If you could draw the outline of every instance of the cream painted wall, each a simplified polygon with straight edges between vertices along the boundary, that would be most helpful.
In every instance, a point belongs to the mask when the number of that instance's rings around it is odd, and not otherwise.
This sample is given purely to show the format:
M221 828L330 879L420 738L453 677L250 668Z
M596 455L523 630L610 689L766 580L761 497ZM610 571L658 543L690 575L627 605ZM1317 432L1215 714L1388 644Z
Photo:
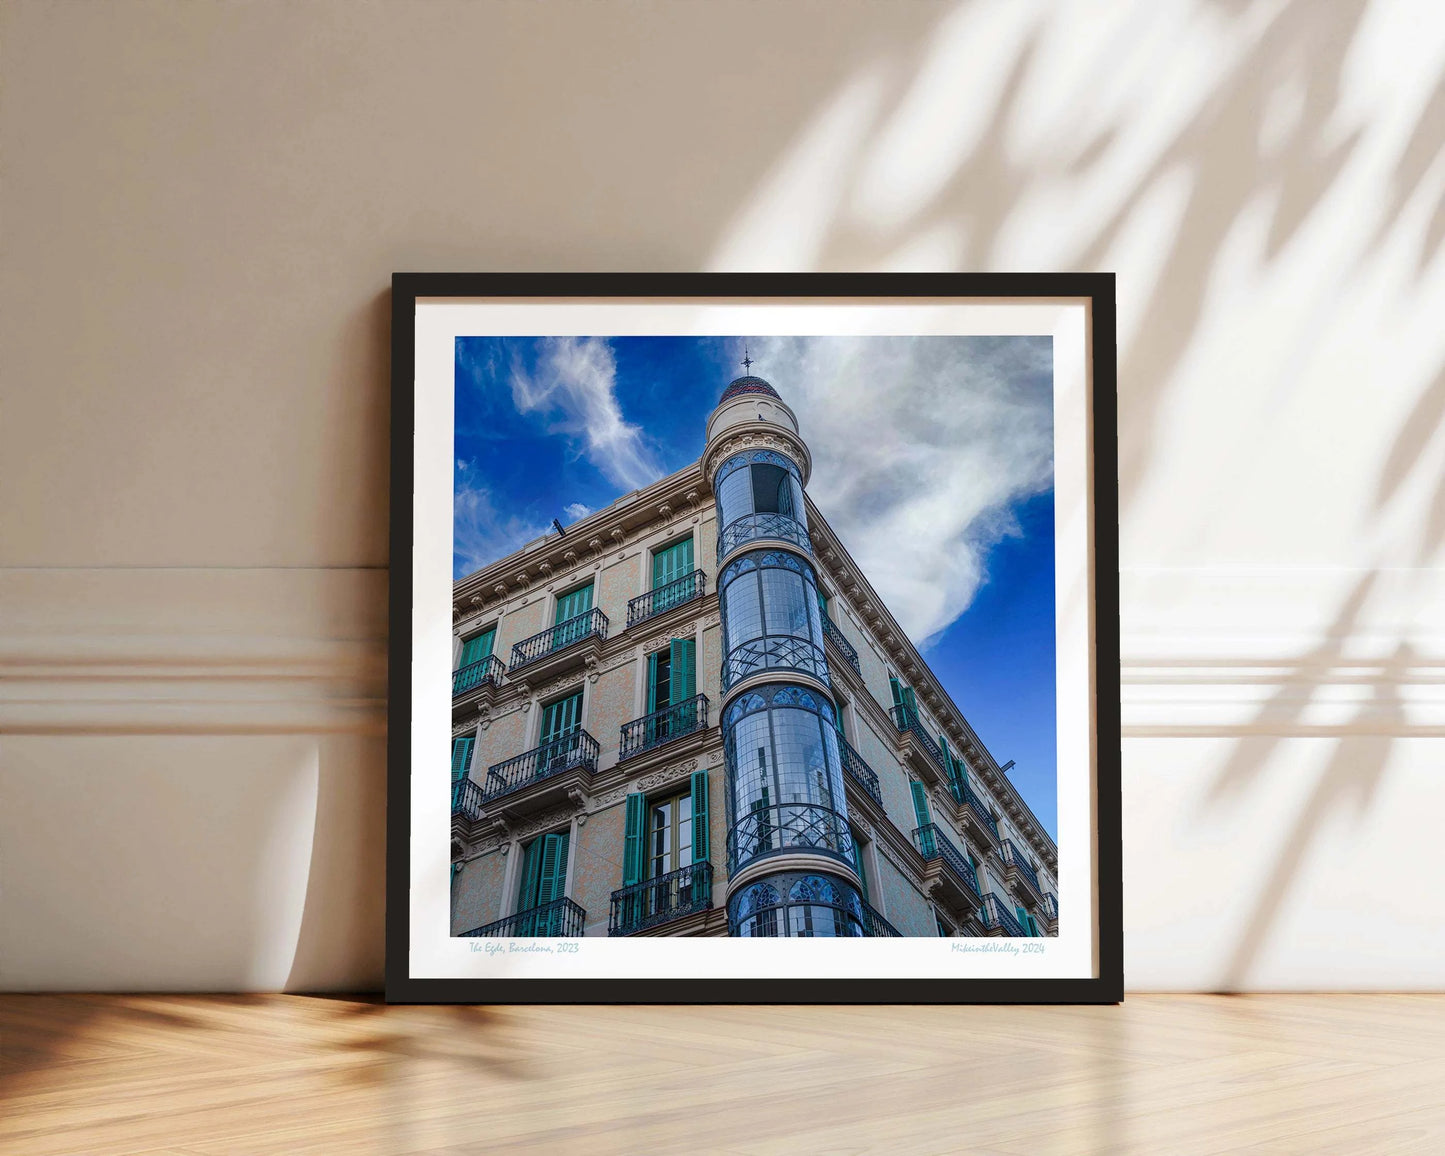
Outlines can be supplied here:
M381 976L387 281L393 269L1103 268L1120 274L1127 977L1131 988L1445 987L1445 900L1440 889L1445 616L1440 564L1445 528L1445 30L1432 0L1224 2L627 4L11 3L0 8L0 878L0 988L331 988L376 986Z

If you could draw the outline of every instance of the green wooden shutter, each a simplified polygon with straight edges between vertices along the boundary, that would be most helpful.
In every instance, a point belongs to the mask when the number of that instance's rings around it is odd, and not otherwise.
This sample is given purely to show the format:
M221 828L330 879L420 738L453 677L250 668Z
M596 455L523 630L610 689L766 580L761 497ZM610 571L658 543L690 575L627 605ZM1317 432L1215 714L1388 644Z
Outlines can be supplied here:
M827 619L829 618L828 608L829 598L820 586L817 590L817 598L820 611L822 618Z
M493 652L496 630L492 628L464 641L459 661L459 668L481 661L490 656Z
M654 554L652 588L657 589L685 577L693 571L693 541L690 537Z
M693 697L696 693L695 664L695 639L671 639L670 644L670 704L677 704Z
M1026 935L1032 934L1030 927L1031 921L1029 916L1022 906L1016 905L1015 910L1021 927L1024 931Z
M559 624L588 612L592 607L593 585L589 584L558 598L555 622Z
M623 885L628 886L642 882L643 877L645 850L646 801L643 793L630 793L626 796L623 857Z
M473 756L475 744L475 736L463 736L454 738L451 769L453 784L467 777Z
M646 713L650 714L658 710L660 705L657 700L659 664L660 652L654 652L648 655L647 682Z
M925 827L932 823L926 789L923 784L915 780L910 780L914 810L919 827Z
M577 692L544 708L541 732L541 740L543 744L571 733L579 728L582 691Z
M692 851L693 863L704 863L710 858L709 840L709 782L708 773L705 769L694 772L691 777L692 835Z
M539 838L526 845L517 910L521 913L537 906L537 895L540 876L543 847L543 839ZM519 933L524 933L519 927Z
M569 832L544 835L538 891L538 905L548 904L564 896L568 852Z
M903 701L907 714L909 720L914 723L918 723L919 717L915 694L912 687L905 686L901 688Z
M904 701L901 684L896 677L889 675L889 682L894 706L904 706Z
M862 895L866 902L869 898L869 885L865 865L862 845L855 832L851 832L853 850L853 861L862 885Z

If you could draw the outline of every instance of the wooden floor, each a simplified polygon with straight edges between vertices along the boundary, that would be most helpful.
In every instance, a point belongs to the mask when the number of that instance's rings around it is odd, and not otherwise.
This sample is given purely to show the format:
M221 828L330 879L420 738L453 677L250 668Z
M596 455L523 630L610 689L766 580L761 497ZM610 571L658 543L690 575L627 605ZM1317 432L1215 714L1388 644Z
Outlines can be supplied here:
M1445 1153L1445 996L1133 997L1118 1008L390 1008L366 1001L301 997L104 997L0 996L0 1153L171 1156L328 1153L527 1153L933 1154L1291 1154Z

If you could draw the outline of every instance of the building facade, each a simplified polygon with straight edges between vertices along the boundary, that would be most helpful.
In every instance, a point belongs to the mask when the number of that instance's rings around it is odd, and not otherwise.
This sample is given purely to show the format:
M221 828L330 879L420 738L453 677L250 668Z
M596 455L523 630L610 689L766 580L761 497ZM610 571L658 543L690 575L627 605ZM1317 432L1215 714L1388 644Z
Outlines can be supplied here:
M730 383L709 418L701 460L454 583L451 930L454 935L1023 936L1057 934L1057 852L1049 837L805 494L812 461L792 410L767 381L751 375Z

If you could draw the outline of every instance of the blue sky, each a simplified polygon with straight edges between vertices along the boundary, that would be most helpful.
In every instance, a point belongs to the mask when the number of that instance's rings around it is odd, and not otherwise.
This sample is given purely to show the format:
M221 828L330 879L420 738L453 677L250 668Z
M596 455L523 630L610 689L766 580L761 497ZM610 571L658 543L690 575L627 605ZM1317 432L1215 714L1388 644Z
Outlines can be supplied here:
M1051 834L1056 832L1052 439L1052 351L1048 338L906 337L747 338L756 373L767 378L795 410L815 461L809 494L999 762L1017 761L1009 775ZM566 526L629 491L692 463L701 454L705 420L726 383L741 373L742 337L526 338L476 337L457 339L454 575L463 576L549 531L553 517Z

